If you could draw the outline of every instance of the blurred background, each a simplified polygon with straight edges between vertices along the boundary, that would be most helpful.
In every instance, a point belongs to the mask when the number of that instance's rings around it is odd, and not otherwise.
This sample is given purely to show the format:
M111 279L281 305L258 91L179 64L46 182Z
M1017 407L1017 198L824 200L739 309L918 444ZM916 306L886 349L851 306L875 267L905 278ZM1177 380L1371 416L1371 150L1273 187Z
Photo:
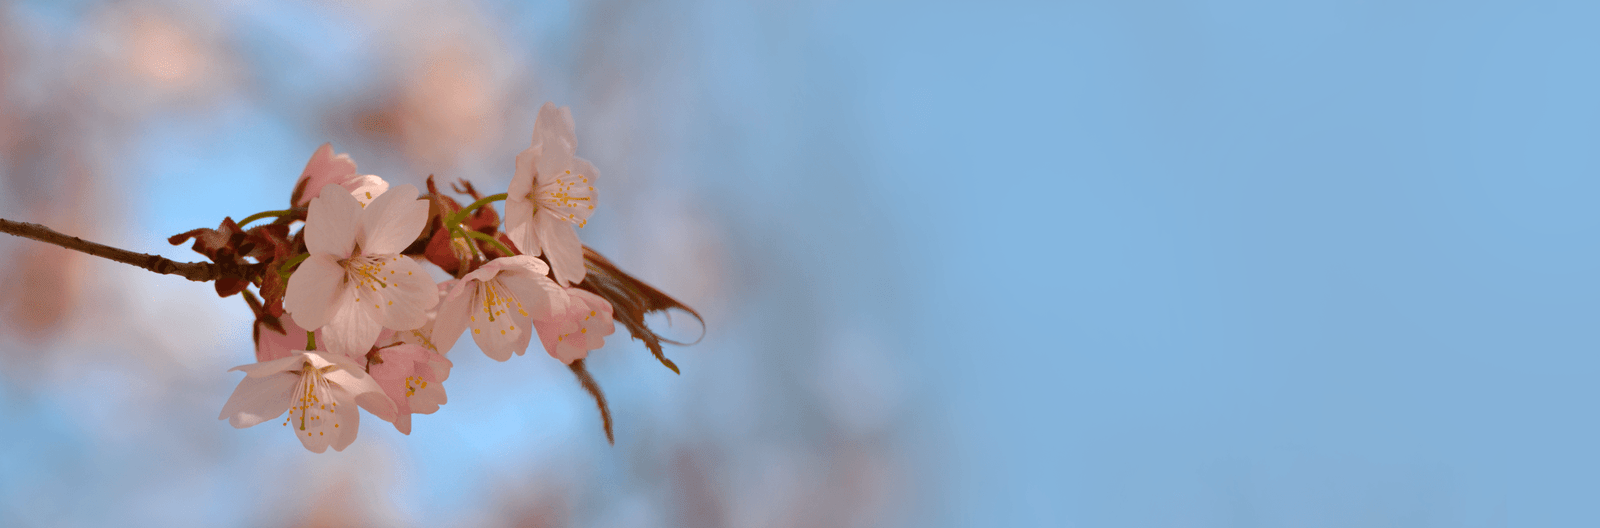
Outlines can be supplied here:
M504 189L544 100L572 107L582 155L600 167L601 204L581 236L620 266L702 311L708 329L699 345L667 349L684 371L676 377L621 334L590 358L617 420L617 445L606 446L592 403L564 368L536 352L500 365L460 342L443 410L417 418L410 437L371 417L351 449L314 455L270 424L237 431L215 416L241 376L224 370L252 360L248 308L199 284L0 236L0 525L777 527L868 526L1593 526L1599 524L1599 286L1600 112L1600 3L1475 1L779 2L704 0L345 2L39 1L0 2L0 216L182 261L202 258L166 237L284 205L306 159L324 141L395 184L468 177L482 189ZM694 339L700 328L677 317L673 335Z

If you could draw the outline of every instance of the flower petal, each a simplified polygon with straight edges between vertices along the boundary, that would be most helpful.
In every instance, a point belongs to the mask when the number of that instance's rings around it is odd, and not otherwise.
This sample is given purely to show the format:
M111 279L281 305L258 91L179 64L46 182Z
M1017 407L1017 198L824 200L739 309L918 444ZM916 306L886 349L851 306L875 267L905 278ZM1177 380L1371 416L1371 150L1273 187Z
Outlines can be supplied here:
M599 175L597 169L588 161L574 157L571 161L569 169L563 171L553 180L540 188L541 205L551 210L556 216L580 227L586 226L586 220L592 216L598 199L595 183Z
M469 323L474 341L487 356L498 361L508 361L513 354L522 354L529 340L523 335L532 331L530 318L520 314L513 302L500 298L509 292L495 280L488 283L479 283L477 290L473 295L469 310Z
M399 413L394 402L378 388L376 384L371 384L373 390L355 395L355 402L379 419L389 422L393 422Z
M428 386L416 392L410 399L411 414L432 414L438 411L441 406L447 403L446 392L441 382L429 382Z
M319 195L326 185L342 183L357 171L356 163L346 154L334 155L331 143L325 143L316 150L303 171L300 180L305 182L302 194L294 205L303 206Z
M436 317L431 338L436 349L442 352L450 351L468 325L471 299L475 285L473 281L457 280L441 302Z
M365 207L388 190L390 186L386 181L375 175L362 175L353 178L341 184L346 188L353 197Z
M564 286L580 283L587 273L584 267L582 245L572 224L554 217L553 213L542 211L537 214L535 223L545 256L549 260L557 282Z
M347 410L354 410L355 406L348 401L335 396L332 402L322 402L304 412L291 415L287 423L288 427L297 437L305 448L316 453L324 453L328 446L337 442L345 433L344 429L351 426L346 422L352 421L347 414ZM332 409L327 408L331 403ZM301 407L296 407L293 411Z
M574 157L571 149L560 146L565 140L559 140L556 146L552 146L552 142L546 141L541 157L536 164L537 180L535 187L535 197L549 191L565 188L564 184L572 182L569 176L572 168Z
M559 316L567 307L566 291L542 273L537 275L526 273L502 273L498 278L516 297L519 307L525 312L525 316L535 319L551 319Z
M410 396L410 411L405 417L409 423L409 414L432 414L437 412L442 405L446 403L445 390L441 384L433 384L431 381L428 387L416 391L414 395ZM397 426L401 420L397 418L396 422ZM404 432L409 434L409 427Z
M419 366L418 371L423 373L423 376L431 382L442 382L447 380L453 367L453 362L443 355L435 353L431 355L425 366Z
M339 387L350 399L341 398L339 402L356 404L380 419L393 422L397 413L396 406L372 377L360 370L340 369L328 373L326 376L329 382Z
M306 330L295 323L292 317L283 317L278 320L286 332L281 333L268 327L265 323L258 321L254 323L256 336L256 357L258 363L284 358L304 350L306 345Z
M551 357L562 360L564 364L570 364L571 359L581 352L576 350L571 335L577 333L580 325L566 315L555 319L543 320L535 320L533 323L540 338L543 347Z
M311 202L303 231L308 251L313 254L329 254L335 256L335 260L349 257L359 232L362 213L362 205L342 187L335 185L328 185Z
M417 240L428 219L428 201L417 200L418 192L414 186L406 184L397 186L379 196L363 211L361 219L362 229L360 239L363 255L382 255L397 254Z
M365 409L379 419L393 422L397 413L396 405L383 391L377 381L359 368L342 368L327 373L326 378L336 389L341 404L351 404L352 410L356 404Z
M326 351L307 351L303 353L303 358L306 362L311 364L311 368L320 369L331 366L335 366L341 368L351 368L360 369L361 366L347 356L333 353Z
M381 387L389 380L401 380L414 374L418 363L410 352L414 349L419 350L426 350L416 345L397 345L380 349L377 354L381 361L371 364L368 370L369 376L375 380ZM386 394L392 392L385 389Z
M399 414L393 422L393 424L399 432L406 435L410 434L412 426L412 413L407 412Z
M410 406L414 414L430 414L437 411L439 407L447 402L447 397L443 387L443 382L448 378L451 362L442 356L433 353L431 360L419 365L416 372L428 385L419 390L411 398Z
M352 303L345 303L323 329L323 342L317 343L320 349L351 358L363 357L376 342L383 329L381 325L368 316L366 312Z
M320 366L327 366L331 365L337 367L326 372L330 375L340 372L345 372L346 374L340 374L337 379L330 377L330 381L337 383L348 381L347 388L358 388L363 391L370 388L360 379L369 377L365 366L366 360L364 355L358 359L347 356L314 352L307 352L308 356L314 355L319 356L326 361ZM347 373L349 378L344 377Z
M393 422L397 430L408 435L411 429L411 414L436 412L443 397L442 388L428 366L434 359L449 364L448 360L431 351L418 345L407 344L381 349L379 353L383 362L371 365L370 373L385 394L396 406L397 414ZM415 405L422 404L420 412Z
M218 419L229 419L229 423L236 428L245 428L270 420L282 415L289 407L293 398L292 392L300 376L282 371L280 374L260 377L248 376L242 380L225 404Z
M533 229L534 221L533 217L535 210L533 202L523 199L516 199L514 195L506 201L505 212L506 210L505 232L513 247L524 255L529 256L538 256L541 252Z
M349 288L345 283L345 269L338 264L335 256L328 254L313 254L299 265L290 278L283 298L284 308L302 329L319 329L330 321L340 305L341 298Z
M385 279L382 285L362 292L360 306L372 319L387 328L399 330L418 328L427 323L428 311L436 306L439 300L438 290L432 279L419 264L407 257L395 256L382 260L374 273Z
M513 178L508 186L508 202L514 199L526 201L528 195L532 193L536 183L536 169L538 161L542 154L542 148L536 144L519 153L516 157L516 166Z
M568 301L565 314L555 319L535 320L534 324L540 336L542 345L551 356L569 365L575 360L586 358L589 352L604 346L604 337L615 332L612 306L605 299L586 291L568 287Z
M525 273L537 276L545 276L549 271L549 267L541 260L533 256L521 255L496 258L480 267L479 271L487 269L493 272L481 276L485 278L492 277L497 273L504 271Z
M237 366L228 370L245 372L248 377L258 378L265 377L292 370L297 370L304 361L301 351L292 351L290 356L269 361Z
M342 451L354 442L358 435L360 414L356 404L348 399L348 394L339 395L340 404L334 414L334 420L337 425L330 441L330 445L337 451ZM338 389L334 389L335 394L340 391Z
M542 145L548 154L552 148L563 150L570 154L576 148L575 137L575 124L571 116L569 107L557 107L551 102L546 102L541 107L535 122L535 142Z
M380 347L404 344L416 345L434 353L447 353L448 349L440 351L433 340L436 324L437 306L433 309L428 310L426 314L427 322L416 328L400 331L392 331L390 339L379 338ZM456 282L447 280L437 284L435 289L437 297L442 299Z
M579 313L580 333L587 338L584 355L586 356L588 350L596 350L604 347L604 337L615 333L614 313L612 305L603 298L584 290L573 289L569 292L575 297L580 298L589 309L586 313Z

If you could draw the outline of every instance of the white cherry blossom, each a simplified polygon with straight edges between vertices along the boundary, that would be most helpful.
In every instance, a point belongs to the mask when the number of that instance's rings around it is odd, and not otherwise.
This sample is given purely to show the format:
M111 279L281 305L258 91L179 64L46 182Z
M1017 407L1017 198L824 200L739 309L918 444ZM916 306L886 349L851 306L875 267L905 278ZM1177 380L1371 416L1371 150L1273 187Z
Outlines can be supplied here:
M344 356L314 351L296 351L289 356L270 361L234 367L246 375L223 407L218 419L227 419L235 428L245 428L279 417L287 410L290 414L284 423L308 450L322 454L329 446L340 452L353 442L358 433L359 421L358 406L386 421L396 420L396 405L358 363Z
M554 271L555 279L563 286L581 282L585 275L582 246L574 226L583 227L595 208L597 196L594 186L599 172L587 161L574 155L576 146L574 123L567 107L558 108L547 102L541 108L536 120L532 146L517 155L515 174L509 186L506 204L506 234L519 251L530 256L545 255Z
M457 281L441 303L433 333L434 342L441 350L450 348L465 329L470 327L473 339L487 356L498 361L507 361L514 354L524 354L534 332L532 320L556 317L566 302L563 290L547 277L548 267L537 258L525 254L495 259Z
M284 308L301 328L322 331L327 351L359 358L373 346L384 328L399 330L419 328L427 322L427 311L438 303L438 290L424 269L413 260L399 254L417 238L427 221L428 202L416 199L418 191L411 185L399 185L377 197L365 208L354 197L329 185L311 203L303 233L310 256L291 274L284 297Z

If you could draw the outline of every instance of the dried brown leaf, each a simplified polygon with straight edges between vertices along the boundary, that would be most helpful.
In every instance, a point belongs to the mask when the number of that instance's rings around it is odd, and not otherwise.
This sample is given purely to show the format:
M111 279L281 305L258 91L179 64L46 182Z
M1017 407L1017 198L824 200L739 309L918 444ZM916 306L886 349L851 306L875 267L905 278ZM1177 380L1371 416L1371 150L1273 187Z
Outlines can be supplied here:
M588 372L583 359L578 359L569 364L569 368L575 375L583 387L595 400L601 415L602 423L608 442L614 446L614 438L612 420L605 398L598 384Z
M607 259L591 248L584 246L584 252L587 275L582 283L575 286L604 298L612 304L614 309L614 319L625 326L633 337L645 343L655 357L664 365L675 372L681 374L675 363L665 357L661 344L687 345L693 343L682 343L665 338L651 330L645 323L644 316L651 312L679 309L693 316L704 326L704 320L695 310L620 270Z

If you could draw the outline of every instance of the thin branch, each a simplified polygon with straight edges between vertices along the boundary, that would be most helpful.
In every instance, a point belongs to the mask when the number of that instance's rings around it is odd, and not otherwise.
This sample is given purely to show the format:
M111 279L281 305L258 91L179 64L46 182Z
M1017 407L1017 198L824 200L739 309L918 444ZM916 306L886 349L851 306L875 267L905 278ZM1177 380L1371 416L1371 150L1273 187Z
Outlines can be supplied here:
M0 218L0 232L31 239L55 245L68 249L139 267L160 274L177 275L193 281L205 282L215 280L224 274L220 266L214 263L198 262L177 262L155 255L139 253L87 241L80 238L66 235L39 224L12 221Z

